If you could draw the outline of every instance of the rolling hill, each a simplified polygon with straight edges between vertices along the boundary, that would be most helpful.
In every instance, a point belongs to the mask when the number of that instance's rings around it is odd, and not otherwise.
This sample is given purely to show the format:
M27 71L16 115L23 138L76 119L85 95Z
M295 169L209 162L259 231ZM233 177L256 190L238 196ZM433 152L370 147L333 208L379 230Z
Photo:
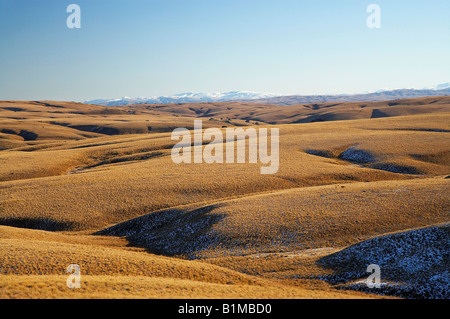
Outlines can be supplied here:
M423 294L428 278L448 285L448 273L443 272L447 229L449 214L450 99L446 95L389 101L298 104L285 106L238 102L190 103L107 106L55 101L0 101L0 297L5 298L188 298L307 298L440 297L440 293ZM170 153L176 142L171 139L171 132L177 127L193 128L194 119L203 119L203 128L279 128L279 169L276 174L260 175L260 163L173 163ZM389 283L398 282L408 287L402 290L383 290L383 297L355 282L364 278L366 262L379 263L384 270L383 255L392 245L406 248L394 254L396 269L409 260L421 260L428 248L438 251L434 265L406 274L386 269ZM71 290L65 285L67 265L80 264L84 280L80 290ZM412 238L425 238L415 241L422 249L408 248ZM429 232L440 239L433 242L427 240ZM419 285L413 284L414 278L422 278ZM439 268L439 279L431 274ZM339 281L343 273L348 274L345 281Z

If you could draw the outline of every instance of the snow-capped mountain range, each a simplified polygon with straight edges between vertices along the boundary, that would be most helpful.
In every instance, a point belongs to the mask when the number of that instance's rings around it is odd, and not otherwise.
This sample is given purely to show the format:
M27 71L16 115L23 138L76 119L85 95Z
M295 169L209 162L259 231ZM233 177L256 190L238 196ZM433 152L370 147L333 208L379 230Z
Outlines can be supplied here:
M434 86L421 88L417 89L418 88L408 88L411 90L440 90L450 88L450 82L446 82L448 83L442 83ZM374 91L367 91L363 93L379 93L388 91L401 90L406 89L404 88L383 88L385 89L381 89Z
M190 92L177 94L168 96L142 97L135 98L125 97L114 99L100 99L84 101L84 103L110 106L140 104L192 103L207 102L218 102L241 101L261 100L278 104L273 98L282 98L288 96L280 94L255 92L251 91L232 91L220 93L218 92L210 93L194 93ZM380 93L386 93L386 99L404 98L424 96L440 94L441 92L432 92L446 90L450 88L450 82L449 82L430 87L419 89L384 89L371 92L366 92L359 94L323 95L306 96L300 95L289 95L289 97L297 97L298 102L307 103L313 96L315 101L319 96L324 102L339 99L344 100L348 97L352 97L363 100L380 100ZM443 91L443 95L448 93Z
M278 96L282 96L280 94L245 91L231 91L221 93L217 92L211 93L194 93L190 92L177 94L169 96L147 97L132 98L130 97L124 97L117 99L101 99L86 101L85 103L110 106L121 105L127 105L143 103L148 104L171 103L205 102L221 102L226 101L249 100L255 99L270 98Z
M439 84L433 87L425 88L427 89L440 90L448 88L450 88L450 82L445 83Z

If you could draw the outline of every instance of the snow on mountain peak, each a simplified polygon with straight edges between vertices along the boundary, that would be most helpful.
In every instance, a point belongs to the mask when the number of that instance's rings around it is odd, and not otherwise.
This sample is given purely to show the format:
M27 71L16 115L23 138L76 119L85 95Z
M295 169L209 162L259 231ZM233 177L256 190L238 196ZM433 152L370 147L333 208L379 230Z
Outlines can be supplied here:
M231 91L227 92L196 93L188 92L180 93L168 96L131 98L129 97L124 97L117 99L98 99L84 102L91 104L96 104L108 106L121 105L128 105L142 103L150 104L167 103L177 103L200 102L219 102L250 99L257 99L281 96L273 93L265 93L249 91Z
M166 96L139 97L133 98L125 96L121 98L113 99L100 99L85 101L85 103L103 105L107 106L140 104L153 104L186 103L217 102L225 102L249 100L270 98L284 96L281 94L256 92L252 91L231 91L227 92L219 92L201 93L187 92ZM450 82L442 83L432 87L417 89L411 88L407 90L442 90L450 88ZM402 89L385 88L385 89L367 92L363 92L362 94L376 93L380 93L398 90Z

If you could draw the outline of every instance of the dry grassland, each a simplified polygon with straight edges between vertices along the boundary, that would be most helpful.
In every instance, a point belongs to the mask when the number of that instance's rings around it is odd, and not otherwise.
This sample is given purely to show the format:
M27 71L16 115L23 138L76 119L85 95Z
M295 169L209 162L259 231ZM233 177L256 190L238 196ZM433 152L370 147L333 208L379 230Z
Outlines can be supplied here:
M339 270L321 267L319 260L339 250L384 234L449 222L450 126L450 98L445 96L381 102L312 104L308 105L280 106L243 103L210 103L106 107L66 102L0 101L0 226L0 298L289 298L354 298L375 296L364 292L334 289L335 284L319 279ZM172 147L171 132L178 127L193 128L193 119L203 119L203 128L243 126L280 128L280 163L278 173L271 175L260 175L261 164L174 164L170 155ZM83 277L83 289L73 291L67 287L65 269L71 263L80 264Z

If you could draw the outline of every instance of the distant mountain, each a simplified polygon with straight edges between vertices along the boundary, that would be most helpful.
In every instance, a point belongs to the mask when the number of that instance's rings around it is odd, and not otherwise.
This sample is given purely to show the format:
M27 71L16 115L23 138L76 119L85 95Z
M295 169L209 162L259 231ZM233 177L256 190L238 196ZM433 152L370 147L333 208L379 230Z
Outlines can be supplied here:
M84 103L110 106L140 104L158 104L202 102L217 102L232 101L249 100L269 98L280 96L272 93L263 93L247 91L229 91L231 92L217 93L191 93L193 92L182 93L170 96L148 97L135 98L125 97L118 99L100 99L87 101Z
M439 90L443 89L450 88L450 82L445 83L441 84L440 84L435 87L434 89Z
M190 92L177 94L171 96L145 97L135 98L125 97L117 99L100 99L85 101L84 103L108 106L143 104L161 104L184 103L217 102L250 102L280 105L288 105L318 103L335 102L370 101L381 101L431 96L450 95L450 82L441 84L431 88L421 89L405 89L383 90L370 93L330 95L279 95L272 93L265 93L246 91L233 91L222 93L194 93Z
M309 104L314 103L339 102L373 101L383 101L399 99L405 99L430 96L439 96L450 95L450 87L438 90L432 89L401 89L362 94L340 95L300 95L282 96L251 100L251 102L267 104L284 105ZM250 102L250 100L240 100L243 102Z

